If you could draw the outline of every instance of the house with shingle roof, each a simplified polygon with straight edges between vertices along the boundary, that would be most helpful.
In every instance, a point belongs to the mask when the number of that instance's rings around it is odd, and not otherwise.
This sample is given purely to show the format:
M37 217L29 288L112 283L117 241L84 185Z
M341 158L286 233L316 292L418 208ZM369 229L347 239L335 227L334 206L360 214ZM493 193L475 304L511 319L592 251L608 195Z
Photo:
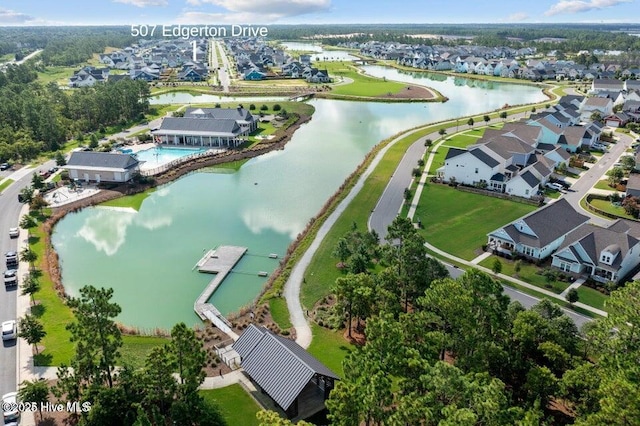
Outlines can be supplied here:
M94 181L98 183L105 182L128 182L135 174L139 168L139 161L133 156L128 154L114 153L83 151L77 151L72 153L66 165L61 167L69 171L69 175L71 179L79 179L87 182Z
M247 328L233 345L233 349L238 353L241 359L241 366L245 372L261 390L271 398L279 408L283 410L289 418L307 418L325 408L324 402L333 388L338 376L294 341L275 334L263 327L250 324Z
M640 222L623 219L618 219L607 227L601 227L586 223L580 226L567 235L564 242L552 256L552 265L562 271L576 275L585 275L597 281L605 283L609 281L619 283L640 265Z
M590 120L591 115L595 112L597 112L603 117L610 116L613 112L613 103L611 99L603 97L590 97L585 99L579 110L581 114L581 119L587 121L585 120Z
M544 117L533 120L529 120L527 123L528 125L540 127L542 130L542 135L541 142L547 144L557 144L564 130L557 125L553 123L545 117Z
M488 248L502 253L517 253L525 257L535 260L542 260L550 256L565 240L568 234L590 219L586 216L579 213L562 197L557 201L547 205L488 234Z

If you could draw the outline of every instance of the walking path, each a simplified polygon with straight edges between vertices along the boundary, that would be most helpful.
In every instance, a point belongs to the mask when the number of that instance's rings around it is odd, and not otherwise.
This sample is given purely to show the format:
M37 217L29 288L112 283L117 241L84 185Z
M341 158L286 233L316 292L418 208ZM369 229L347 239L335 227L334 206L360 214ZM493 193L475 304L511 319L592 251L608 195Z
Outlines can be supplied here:
M496 274L501 279L507 281L537 292L554 299L560 300L566 303L566 300L563 296L533 285L505 274ZM475 264L471 262L453 255L437 248L429 243L425 243L425 246L439 255L461 264L481 270L489 274L494 275L490 269ZM607 312L601 310L579 302L577 302L573 305L598 315L605 317L608 315Z
M566 299L567 294L568 294L571 289L575 289L577 290L586 280L583 278L579 278L574 282L561 293L560 296Z
M490 252L485 252L470 261L472 262L471 263L476 265L480 263L484 260L492 255L492 253Z

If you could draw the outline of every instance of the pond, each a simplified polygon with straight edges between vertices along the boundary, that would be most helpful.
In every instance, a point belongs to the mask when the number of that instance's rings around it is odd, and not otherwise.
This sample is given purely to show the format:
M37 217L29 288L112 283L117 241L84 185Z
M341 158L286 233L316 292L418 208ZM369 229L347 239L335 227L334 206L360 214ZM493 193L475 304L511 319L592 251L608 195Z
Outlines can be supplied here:
M331 61L351 61L359 58L344 50L324 50L322 46L317 44L297 42L282 42L279 44L287 50L310 52L310 57L312 62Z
M368 67L367 72L437 87L450 100L445 103L388 103L354 102L319 99L311 101L316 111L311 121L300 128L282 151L275 151L249 161L234 173L211 169L190 174L151 193L139 210L92 207L67 216L56 226L52 240L60 258L64 285L69 294L77 296L79 288L87 284L114 288L114 300L124 308L118 319L123 323L149 330L156 327L169 328L179 321L194 324L201 322L193 311L193 303L212 277L191 270L205 251L218 245L236 245L248 247L249 251L212 297L211 302L225 314L251 302L261 290L265 279L257 276L258 271L274 271L278 261L267 257L271 253L283 254L290 243L376 143L402 130L429 122L496 109L505 104L521 104L547 99L536 87L507 84L457 84L453 77L438 81L382 69Z

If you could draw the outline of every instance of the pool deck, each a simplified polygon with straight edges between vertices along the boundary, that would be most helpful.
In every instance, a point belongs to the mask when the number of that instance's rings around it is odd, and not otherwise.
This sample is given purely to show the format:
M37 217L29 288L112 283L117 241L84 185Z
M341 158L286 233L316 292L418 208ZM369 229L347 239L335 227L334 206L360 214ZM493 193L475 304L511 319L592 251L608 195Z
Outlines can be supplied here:
M220 246L216 248L208 251L196 265L199 272L203 273L216 274L198 298L194 304L194 310L202 320L210 319L213 324L232 337L236 334L231 331L231 325L228 320L224 317L214 305L207 302L227 275L248 250L246 247L230 246Z

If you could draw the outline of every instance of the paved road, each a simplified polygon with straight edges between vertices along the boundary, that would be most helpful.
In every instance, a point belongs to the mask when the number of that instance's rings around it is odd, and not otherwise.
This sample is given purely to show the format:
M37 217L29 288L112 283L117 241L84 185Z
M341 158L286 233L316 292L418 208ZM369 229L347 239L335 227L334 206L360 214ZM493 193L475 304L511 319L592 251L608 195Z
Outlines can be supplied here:
M215 45L220 53L220 55L222 58L222 66L219 66L218 73L219 84L223 87L223 92L228 93L231 82L230 73L231 73L231 69L229 61L222 44L220 41L214 41ZM217 63L217 57L216 60Z
M23 206L17 199L19 192L31 182L32 173L42 170L47 170L55 165L55 161L49 161L37 168L30 170L23 169L16 172L11 178L15 178L15 182L8 186L0 195L0 252L2 256L1 271L5 270L4 252L17 250L18 239L9 239L8 228L18 226L20 210ZM2 394L16 390L16 377L17 355L15 341L3 342L0 351L0 394ZM0 287L0 321L16 319L16 301L19 291L15 287L9 290Z
M609 149L590 170L583 174L571 187L563 197L575 208L591 217L591 222L597 225L605 226L611 222L611 220L595 215L587 210L581 210L579 202L596 183L603 178L604 175L626 150L632 144L633 140L630 136L622 134L615 134L619 137L619 141L615 144L611 144Z
M503 285L504 293L513 301L518 301L527 309L529 309L541 300L511 287ZM564 308L561 308L566 315L570 317L580 330L585 323L592 321L593 319ZM451 277L455 279L462 275L465 271L455 266L443 262Z

